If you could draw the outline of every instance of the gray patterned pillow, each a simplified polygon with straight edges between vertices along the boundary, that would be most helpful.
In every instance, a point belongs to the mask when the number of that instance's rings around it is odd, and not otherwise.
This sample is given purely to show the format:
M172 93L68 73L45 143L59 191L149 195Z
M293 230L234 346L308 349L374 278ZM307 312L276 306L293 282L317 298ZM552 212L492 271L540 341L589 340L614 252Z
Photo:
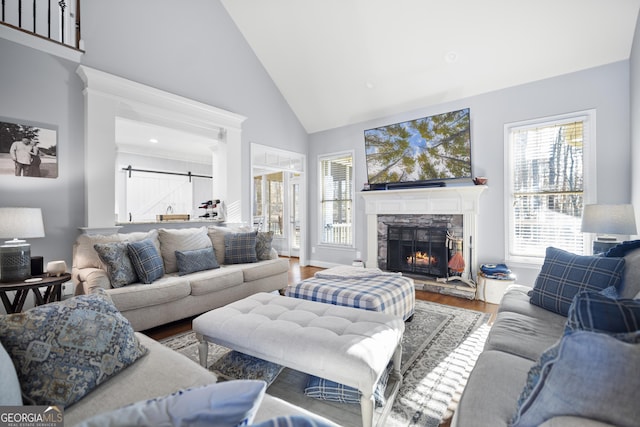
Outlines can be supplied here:
M100 289L97 293L74 297L62 302L56 302L36 307L22 313L0 316L0 339L12 359L19 377L25 404L70 406L98 386L134 362L148 351L140 344L128 320L121 315L104 291Z
M272 242L274 233L272 230L268 232L258 232L256 238L256 252L258 260L266 260L270 259L270 254L272 247Z
M234 350L227 353L215 362L209 369L213 371L221 377L227 380L262 380L266 382L267 386L271 384L283 370L284 366L254 357Z
M256 239L257 231L252 232L231 234L225 235L225 264L253 263L258 261L256 250Z
M180 276L199 271L215 269L220 267L216 259L213 247L208 247L208 248L186 251L175 251L175 253L177 264L178 272Z
M138 281L138 277L131 261L128 255L127 242L118 242L116 243L95 244L94 247L101 261L107 266L107 270L110 282L113 288L119 288Z

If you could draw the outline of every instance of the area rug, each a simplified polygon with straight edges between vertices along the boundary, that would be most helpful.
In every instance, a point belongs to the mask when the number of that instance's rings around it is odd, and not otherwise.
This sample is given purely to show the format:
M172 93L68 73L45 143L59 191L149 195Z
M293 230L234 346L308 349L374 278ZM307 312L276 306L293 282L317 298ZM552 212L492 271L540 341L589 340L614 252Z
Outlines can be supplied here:
M442 421L450 416L468 376L484 344L489 328L487 324L490 314L418 300L416 304L415 314L412 321L405 324L402 365L403 382L391 411L385 422L385 426L394 427L427 426L438 426ZM198 362L197 342L194 332L190 331L162 340L163 344ZM345 412L353 411L356 415L353 424L357 426L359 405L327 404L323 416L346 425ZM212 367L217 360L229 353L229 349L209 343L208 366ZM280 376L286 376L289 370L285 369Z

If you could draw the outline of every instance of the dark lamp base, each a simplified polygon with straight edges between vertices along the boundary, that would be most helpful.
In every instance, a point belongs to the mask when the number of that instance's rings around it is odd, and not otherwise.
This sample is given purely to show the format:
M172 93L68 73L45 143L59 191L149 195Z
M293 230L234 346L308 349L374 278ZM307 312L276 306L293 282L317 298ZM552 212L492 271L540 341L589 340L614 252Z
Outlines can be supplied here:
M31 277L31 268L30 245L18 245L14 246L8 245L0 246L0 282L13 282L23 280Z

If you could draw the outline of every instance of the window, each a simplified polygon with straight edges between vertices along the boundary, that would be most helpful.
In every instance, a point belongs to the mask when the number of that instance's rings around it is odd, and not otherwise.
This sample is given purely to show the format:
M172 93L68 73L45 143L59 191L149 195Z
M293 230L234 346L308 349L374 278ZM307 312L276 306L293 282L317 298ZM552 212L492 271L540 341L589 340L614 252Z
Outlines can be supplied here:
M321 205L321 243L349 246L353 245L353 230L352 226L353 204L353 152L321 157L319 161Z
M506 161L507 165L506 192L509 198L506 205L507 231L507 260L537 263L543 262L547 246L554 246L578 254L585 254L585 236L580 230L583 206L595 199L595 143L595 110L522 123L505 125Z

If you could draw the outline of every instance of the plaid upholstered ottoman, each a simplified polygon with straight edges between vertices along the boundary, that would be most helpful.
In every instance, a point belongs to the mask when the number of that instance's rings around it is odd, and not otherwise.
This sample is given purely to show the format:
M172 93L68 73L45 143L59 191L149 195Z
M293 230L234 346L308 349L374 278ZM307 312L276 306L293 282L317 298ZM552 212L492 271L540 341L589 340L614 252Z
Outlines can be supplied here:
M372 311L376 311L399 316L406 320L413 315L415 307L415 288L413 280L398 273L384 272L377 268L369 268L345 266L339 266L318 272L311 278L290 286L286 290L286 296L337 305L353 307Z

